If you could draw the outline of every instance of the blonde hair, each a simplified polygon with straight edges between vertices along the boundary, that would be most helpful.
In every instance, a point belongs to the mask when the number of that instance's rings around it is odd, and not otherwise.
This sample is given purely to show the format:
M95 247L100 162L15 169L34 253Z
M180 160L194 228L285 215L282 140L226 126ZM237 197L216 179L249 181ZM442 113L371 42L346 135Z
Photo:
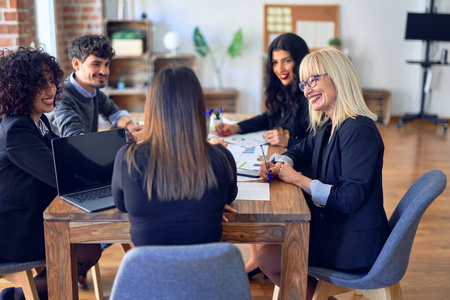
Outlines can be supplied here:
M197 199L202 198L206 190L217 186L217 180L213 170L208 149L213 148L207 141L205 107L202 89L196 76L192 70L186 67L176 66L171 66L159 72L153 80L148 92L145 107L144 142L129 148L126 156L130 173L133 165L139 173L135 158L135 152L140 147L149 148L148 163L144 173L144 187L147 191L149 200L151 200L153 189L160 200L180 200L192 198Z
M345 54L338 50L330 48L326 48L311 53L306 56L301 63L299 73L301 82L313 75L327 73L329 78L333 81L336 91L336 107L333 118L333 122L337 128L348 118L353 118L357 116L365 116L370 118L376 122L377 116L369 110L363 98L360 84L355 71L351 62ZM309 101L310 128L315 134L318 127L328 122L329 116L321 111L314 111Z

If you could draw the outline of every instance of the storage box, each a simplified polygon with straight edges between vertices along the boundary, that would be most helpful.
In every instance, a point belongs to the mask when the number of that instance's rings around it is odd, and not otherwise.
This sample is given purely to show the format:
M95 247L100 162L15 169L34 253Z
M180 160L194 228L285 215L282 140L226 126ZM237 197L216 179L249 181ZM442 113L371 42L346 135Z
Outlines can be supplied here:
M112 39L113 45L114 50L115 48L116 57L131 56L142 56L143 54L143 40L141 39L114 39L113 41Z

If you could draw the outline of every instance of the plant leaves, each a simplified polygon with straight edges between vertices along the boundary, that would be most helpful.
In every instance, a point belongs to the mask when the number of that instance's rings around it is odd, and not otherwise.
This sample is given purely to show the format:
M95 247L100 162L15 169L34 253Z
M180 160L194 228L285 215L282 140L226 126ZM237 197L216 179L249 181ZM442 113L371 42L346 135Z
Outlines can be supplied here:
M195 48L198 54L203 57L207 56L210 50L210 49L207 44L206 41L203 36L198 27L196 27L194 31L194 35L193 39L194 39Z
M241 50L243 42L242 28L241 30L241 27L235 34L232 43L228 49L228 52L231 58L234 58L240 55L241 55Z

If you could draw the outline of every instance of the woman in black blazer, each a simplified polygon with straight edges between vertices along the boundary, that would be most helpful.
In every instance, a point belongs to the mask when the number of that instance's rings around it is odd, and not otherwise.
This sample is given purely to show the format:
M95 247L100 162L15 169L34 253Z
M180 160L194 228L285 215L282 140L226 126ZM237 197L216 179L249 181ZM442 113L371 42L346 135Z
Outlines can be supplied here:
M57 194L55 177L51 147L51 140L57 136L51 131L50 124L44 114L53 110L55 102L62 94L63 71L59 67L55 58L42 51L29 48L21 48L13 52L6 50L0 51L0 116L2 120L0 124L0 239L1 243L0 252L0 262L23 262L45 258L43 223L43 212ZM83 245L78 248L79 255L78 270L80 274L85 274L89 268L97 262L101 254L99 245ZM2 291L0 295L0 299L10 299L24 297L21 289L8 288ZM44 271L36 276L35 281L38 292L42 297L46 292L46 272Z
M383 206L382 173L384 146L381 136L374 122L377 117L366 106L356 74L350 61L342 52L334 49L324 49L312 53L305 57L300 67L300 87L309 101L311 134L297 145L280 156L273 157L269 163L269 171L284 181L299 186L306 194L311 213L309 265L353 272L367 271L373 265L389 234L390 230ZM258 259L261 268L275 284L280 284L281 250L280 245L265 245L260 248ZM303 176L302 170L306 167L311 167L312 177ZM267 171L263 163L260 169L260 175L267 179ZM314 291L315 279L309 278L309 292Z
M298 86L298 68L303 58L309 53L309 49L305 41L300 37L293 33L285 33L274 39L269 46L264 75L266 112L247 120L242 121L237 124L217 124L216 129L219 135L226 136L237 133L246 133L267 130L262 137L270 144L289 148L300 142L308 133L308 102L303 95Z

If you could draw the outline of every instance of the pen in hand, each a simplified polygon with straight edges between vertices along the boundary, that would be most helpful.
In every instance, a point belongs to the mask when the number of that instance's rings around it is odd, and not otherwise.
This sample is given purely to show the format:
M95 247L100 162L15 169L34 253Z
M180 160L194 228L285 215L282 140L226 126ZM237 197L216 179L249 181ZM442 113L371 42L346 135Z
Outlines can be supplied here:
M264 151L263 146L264 145L260 145L262 152L263 158L267 172L266 174L267 174L269 181L270 182L272 182L272 180L268 166L268 165Z

